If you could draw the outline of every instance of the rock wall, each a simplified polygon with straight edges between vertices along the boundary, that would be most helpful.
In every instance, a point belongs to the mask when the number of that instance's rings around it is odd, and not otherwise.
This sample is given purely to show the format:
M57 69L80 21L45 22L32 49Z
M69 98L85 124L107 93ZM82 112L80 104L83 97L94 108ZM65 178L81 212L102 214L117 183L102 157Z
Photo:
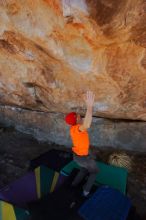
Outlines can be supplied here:
M83 94L90 89L96 94L93 114L94 118L91 130L91 144L98 146L112 146L118 148L124 148L133 150L146 151L145 139L146 127L146 95L146 0L140 0L61 0L0 0L0 115L0 121L8 125L13 125L19 130L32 134L40 140L44 140L51 141L68 146L71 145L68 133L68 129L65 125L63 120L64 114L70 111L77 111L83 115L86 111L83 99ZM130 120L134 121L118 121L118 119ZM110 118L111 120L103 118Z
M30 134L40 141L45 142L51 143L51 142L71 148L72 144L69 135L69 126L66 126L64 119L64 114L60 113L48 113L25 110L20 108L8 107L0 107L0 122L8 126L14 126L18 130L24 133ZM145 139L146 129L146 122L141 122L112 120L97 118L94 117L92 125L90 131L89 129L91 145L96 146L102 149L118 149L139 152L146 153L146 143Z
M81 113L85 113L85 108L82 97L86 90L90 89L94 91L96 95L94 110L94 116L102 117L141 120L146 121L146 21L146 0L63 0L0 0L0 104L30 109L36 111L65 113L69 111L76 110Z

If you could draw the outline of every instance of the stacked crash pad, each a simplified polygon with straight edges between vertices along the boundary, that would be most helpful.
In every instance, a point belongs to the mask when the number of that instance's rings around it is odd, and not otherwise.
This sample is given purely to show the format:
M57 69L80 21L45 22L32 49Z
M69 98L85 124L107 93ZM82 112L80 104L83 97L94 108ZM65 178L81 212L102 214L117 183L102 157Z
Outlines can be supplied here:
M57 172L44 166L39 166L33 171L29 172L24 176L13 182L0 190L0 200L10 203L22 208L26 208L28 202L37 200L48 193L53 192L55 188L64 182L62 181L66 178Z
M95 192L91 198L90 198L83 204L79 210L79 214L86 220L126 220L129 212L130 206L131 208L131 203L129 198L121 193L119 191L107 186L102 186Z
M87 199L82 196L82 185L84 181L75 188L71 188L71 183L76 174L77 174L78 170L74 169L71 173L69 177L67 177L63 184L51 194L50 193L45 196L44 196L39 200L35 202L30 203L29 206L29 210L31 214L32 219L30 220L49 220L47 219L54 220L62 219L73 220L83 220L83 218L79 216L78 211L79 207L83 204L83 202Z
M128 176L127 170L124 168L117 167L113 166L97 161L97 165L99 169L99 173L97 175L95 184L99 185L97 184L107 185L114 188L119 190L121 192L125 194L126 192L127 174ZM61 171L61 173L66 174L64 175L69 175L74 168L78 168L79 170L79 167L77 163L73 161L72 161L66 165Z
M82 189L82 184L79 191L70 189L65 185L65 181L75 168L79 168L77 164L71 160L71 156L66 155L62 152L58 154L58 150L54 150L50 152L51 158L48 153L47 155L42 155L39 160L35 159L31 164L31 171L24 176L23 182L21 178L17 182L13 183L13 188L6 187L0 191L0 199L2 199L1 204L7 203L7 212L0 210L0 214L1 220L9 220L9 219L6 215L7 218L3 218L2 213L11 213L10 216L14 216L16 220L26 220L28 217L28 212L24 209L20 209L21 206L25 208L25 204L36 202L38 206L35 209L36 211L34 219L37 220L36 216L42 220L46 220L40 217L45 215L47 220L48 216L55 215L50 213L56 211L57 220L62 214L62 218L69 215L68 220L84 220L83 216L79 216L78 211L85 201L81 195ZM127 172L125 169L121 168L114 167L100 162L97 162L100 172L97 176L96 181L96 187L100 184L107 185L116 189L117 189L123 193L127 192L126 191ZM45 158L44 164L49 164L46 166L36 166L42 164L43 164L43 158ZM15 208L17 203L19 208ZM19 192L19 196L18 197L17 188ZM3 201L5 201L12 203L10 204ZM41 211L38 213L40 207ZM53 218L49 218L49 219L54 220ZM90 212L93 212L92 208ZM10 220L14 220L12 217ZM22 185L23 187L23 193L22 190ZM31 194L28 196L29 192ZM104 205L102 208L104 209ZM14 189L11 191L12 188Z

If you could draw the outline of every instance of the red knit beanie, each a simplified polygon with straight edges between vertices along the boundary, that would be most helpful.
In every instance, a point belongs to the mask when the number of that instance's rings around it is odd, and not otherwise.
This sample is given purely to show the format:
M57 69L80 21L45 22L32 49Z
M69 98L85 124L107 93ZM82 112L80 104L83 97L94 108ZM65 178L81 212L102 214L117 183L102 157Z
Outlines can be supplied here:
M77 116L76 112L70 112L70 113L66 115L65 120L67 124L71 125L75 125L76 124Z

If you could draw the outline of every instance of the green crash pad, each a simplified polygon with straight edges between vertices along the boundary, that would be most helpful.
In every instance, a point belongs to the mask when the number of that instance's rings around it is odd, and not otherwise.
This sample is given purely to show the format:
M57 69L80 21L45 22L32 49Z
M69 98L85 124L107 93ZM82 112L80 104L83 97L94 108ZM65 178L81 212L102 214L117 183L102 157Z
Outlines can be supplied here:
M43 166L40 166L35 169L36 184L37 188L37 192L38 198L40 198L50 192L54 192L53 191L56 185L57 181L59 177L59 173L47 167Z
M126 189L127 177L128 173L126 169L124 168L117 167L100 162L97 161L97 165L99 169L99 173L97 175L95 184L98 184L107 185L116 189L117 189L124 194L126 193ZM66 165L66 166L62 168L61 172L64 174L69 175L72 171L75 168L79 168L79 167L76 162L72 161L71 162Z

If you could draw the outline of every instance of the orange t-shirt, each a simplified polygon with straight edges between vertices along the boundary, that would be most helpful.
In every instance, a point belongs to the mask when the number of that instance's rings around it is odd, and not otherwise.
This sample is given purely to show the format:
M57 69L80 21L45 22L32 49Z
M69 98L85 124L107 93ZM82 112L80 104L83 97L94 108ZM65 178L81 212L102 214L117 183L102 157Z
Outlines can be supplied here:
M73 125L70 129L70 134L72 139L73 145L72 149L75 154L82 156L88 155L89 147L89 136L87 131L79 131L79 126L80 126L78 123L77 125Z

